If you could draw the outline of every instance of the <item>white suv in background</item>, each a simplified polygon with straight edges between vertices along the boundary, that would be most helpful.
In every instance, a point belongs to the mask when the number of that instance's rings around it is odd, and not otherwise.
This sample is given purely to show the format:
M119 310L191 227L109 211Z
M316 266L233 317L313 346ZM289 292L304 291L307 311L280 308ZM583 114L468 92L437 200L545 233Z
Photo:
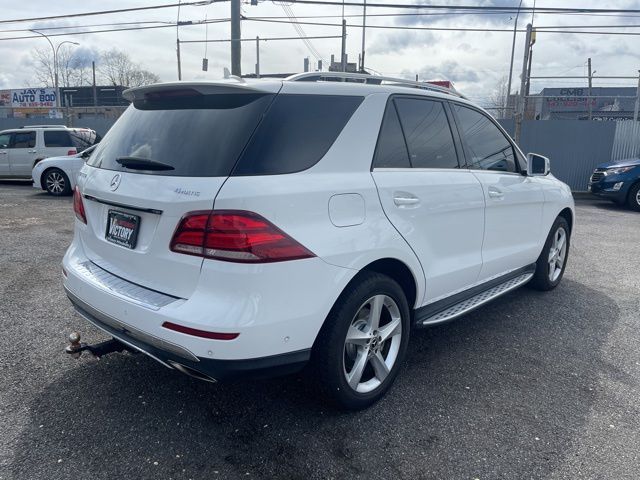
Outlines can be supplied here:
M55 156L75 155L96 143L100 138L94 130L83 128L70 128L59 125L33 125L19 128L0 131L0 178L22 178L27 179L32 177L32 169L39 161L45 158Z
M453 319L525 283L544 291L556 287L564 274L575 209L569 188L549 174L549 160L536 155L525 156L491 116L454 92L420 83L354 74L298 74L283 81L227 81L199 83L169 83L130 89L124 95L133 102L101 142L79 175L74 196L76 222L74 239L63 260L64 288L79 314L131 349L141 351L168 367L207 380L294 372L308 365L319 388L341 407L355 409L369 406L387 391L399 371L412 330Z

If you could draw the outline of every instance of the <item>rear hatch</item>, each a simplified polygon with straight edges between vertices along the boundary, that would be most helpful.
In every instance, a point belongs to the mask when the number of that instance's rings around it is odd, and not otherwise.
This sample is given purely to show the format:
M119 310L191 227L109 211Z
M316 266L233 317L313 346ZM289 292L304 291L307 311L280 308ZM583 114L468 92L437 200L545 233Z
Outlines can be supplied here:
M98 146L87 163L85 179L79 180L88 226L78 231L86 254L91 261L113 274L138 285L182 298L188 298L196 288L203 258L170 252L170 241L181 218L188 212L212 209L215 197L232 170L245 145L280 87L280 82L266 82L256 87L239 84L166 84L129 90L128 94L133 103L110 130Z

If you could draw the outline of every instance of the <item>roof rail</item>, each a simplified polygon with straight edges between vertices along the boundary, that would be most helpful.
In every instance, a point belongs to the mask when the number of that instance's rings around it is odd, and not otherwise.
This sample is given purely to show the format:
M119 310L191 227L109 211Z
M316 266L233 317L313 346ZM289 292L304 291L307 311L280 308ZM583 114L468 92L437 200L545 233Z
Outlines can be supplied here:
M49 125L25 125L18 128L68 128L64 125L61 125L51 124Z
M372 75L360 73L340 72L307 72L293 75L283 79L287 81L343 81L348 80L361 81L366 84L382 84L382 82L393 85L404 86L437 92L456 96L465 99L466 97L453 88L448 88L424 82L419 82L400 78Z

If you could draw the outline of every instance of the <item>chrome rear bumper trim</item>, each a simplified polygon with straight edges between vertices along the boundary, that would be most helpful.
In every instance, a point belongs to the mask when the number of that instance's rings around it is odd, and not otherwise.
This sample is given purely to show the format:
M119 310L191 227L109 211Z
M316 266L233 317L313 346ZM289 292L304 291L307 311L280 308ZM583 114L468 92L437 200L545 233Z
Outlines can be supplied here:
M172 296L143 287L112 274L90 261L86 261L81 263L76 264L73 270L86 281L99 288L133 303L152 310L157 310L177 300L177 297Z

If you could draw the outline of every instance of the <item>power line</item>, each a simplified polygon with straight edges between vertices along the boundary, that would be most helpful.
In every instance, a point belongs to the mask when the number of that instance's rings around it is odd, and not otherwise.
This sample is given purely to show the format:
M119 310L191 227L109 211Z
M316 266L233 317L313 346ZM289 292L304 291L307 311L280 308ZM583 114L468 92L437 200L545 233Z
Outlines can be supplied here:
M512 33L513 29L463 27L426 27L422 26L418 27L410 26L386 25L367 25L368 29L410 30L421 31L456 31L479 32L495 32ZM540 33L562 33L581 34L604 35L619 35L640 36L640 32L624 32L602 31L582 31L560 30L562 27L557 30L553 27L544 27L544 30L539 30ZM277 23L293 23L292 21L280 20L273 20L255 17L243 17L243 20L260 22ZM311 22L297 21L298 24L321 26L341 27L342 25L334 23L320 22ZM347 24L347 27L361 28L361 25L355 24ZM525 32L526 30L518 29L517 32ZM589 28L587 25L581 28Z
M77 25L72 25L53 27L39 27L35 29L39 31L58 30L67 30L75 28L86 28L101 27L112 26L135 25L160 24L170 24L175 27L175 23L170 22L166 21L138 21L136 22L125 22L103 23L99 24ZM0 30L0 33L19 32L29 32L33 30L31 29L21 28L23 29L10 29Z
M177 23L171 23L164 25L158 25L138 27L122 28L111 29L93 30L58 33L52 33L47 35L48 37L67 36L85 35L90 34L115 32L126 31L143 30L175 27ZM229 18L223 19L208 20L206 22L197 22L186 24L180 22L180 27L190 26L194 26L212 23L221 23L228 22ZM42 38L37 35L26 35L24 36L0 38L0 41L17 40L38 38Z
M123 13L128 12L161 9L182 6L202 6L214 3L220 3L230 1L228 0L202 0L198 1L184 2L177 3L139 7L134 7L123 9L118 9L108 10L89 12L50 16L16 19L0 20L0 24L10 23L29 22L47 20L63 19L70 18L87 16L104 15L116 13Z
M369 3L368 3L366 7L381 8L410 9L456 10L459 11L498 11L506 13L517 13L518 7L510 7L466 5L448 5L414 4ZM585 12L592 13L640 13L640 9L611 9L587 8L548 7L520 7L520 12L541 13L581 13ZM363 7L364 3L360 2L337 0L330 1L310 0L289 0L291 3L315 5L346 6L353 7Z
M213 39L211 40L180 40L180 43L212 43L229 42L233 39ZM298 40L301 38L297 36L295 37L268 37L266 38L260 37L259 41L293 40ZM341 38L341 35L334 35L332 36L311 36L305 38L312 39L332 39ZM238 40L245 43L245 41L252 42L256 42L256 38L244 38Z

